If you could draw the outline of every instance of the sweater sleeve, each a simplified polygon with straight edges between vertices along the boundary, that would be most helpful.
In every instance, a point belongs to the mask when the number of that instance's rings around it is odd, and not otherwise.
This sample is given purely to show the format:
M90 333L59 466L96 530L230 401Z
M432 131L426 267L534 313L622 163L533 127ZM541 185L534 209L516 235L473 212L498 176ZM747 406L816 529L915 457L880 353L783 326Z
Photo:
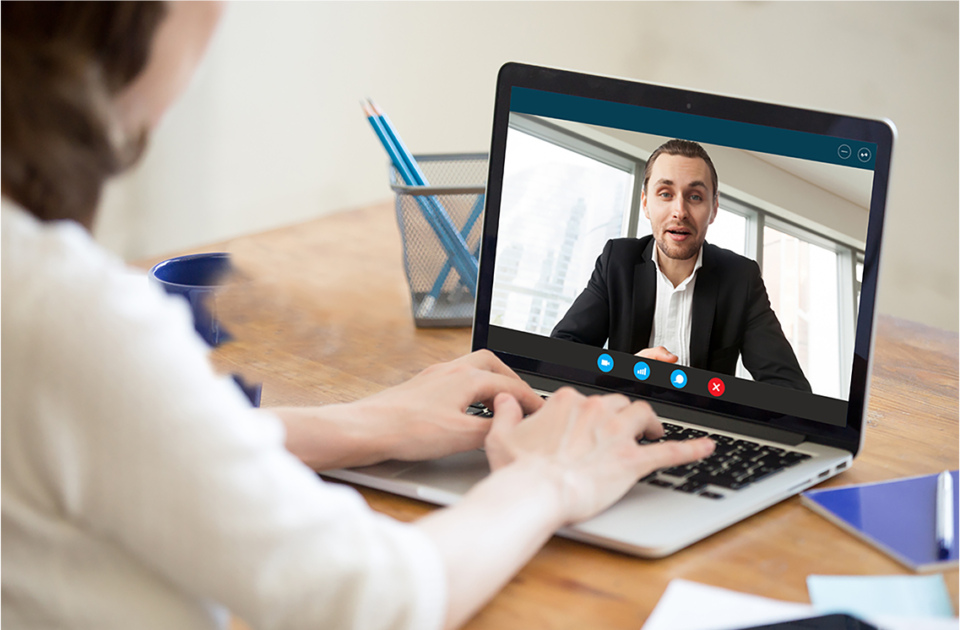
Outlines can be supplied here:
M83 232L67 233L65 248L51 247L42 259L48 282L38 283L20 296L11 320L22 324L11 351L25 363L24 389L14 398L38 404L4 405L4 423L9 408L32 426L15 434L4 431L4 446L11 435L21 443L3 474L28 467L53 510L62 512L66 520L128 556L188 595L222 604L257 628L432 628L442 626L446 605L445 576L437 548L416 528L374 513L353 489L324 482L285 450L283 424L269 413L251 408L231 379L214 374L202 341L194 334L187 308L95 248ZM4 309L4 367L8 368L8 312Z

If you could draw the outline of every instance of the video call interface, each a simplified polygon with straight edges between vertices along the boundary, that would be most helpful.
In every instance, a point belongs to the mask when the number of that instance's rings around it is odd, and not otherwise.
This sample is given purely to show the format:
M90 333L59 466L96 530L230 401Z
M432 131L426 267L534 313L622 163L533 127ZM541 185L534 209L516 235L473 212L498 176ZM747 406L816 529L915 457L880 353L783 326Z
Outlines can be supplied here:
M711 401L710 408L755 409L845 426L876 146L853 140L513 87L497 231L496 261L490 309L489 348L581 371L586 382L668 402ZM695 272L678 285L659 272L676 260L695 261ZM664 147L650 166L649 180L644 184L646 162L659 147ZM700 151L712 161L717 179L712 174Z

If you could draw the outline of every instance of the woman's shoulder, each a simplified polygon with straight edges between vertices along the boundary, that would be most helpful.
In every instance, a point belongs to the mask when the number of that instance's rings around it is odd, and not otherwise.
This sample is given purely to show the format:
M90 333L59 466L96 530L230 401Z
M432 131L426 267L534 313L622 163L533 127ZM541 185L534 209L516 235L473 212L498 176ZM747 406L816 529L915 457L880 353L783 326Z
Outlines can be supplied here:
M41 222L17 205L4 198L2 204L2 269L4 289L17 297L16 302L21 305L31 296L38 296L55 288L62 299L89 288L85 283L102 284L116 274L123 272L124 267L121 261L98 245L84 228L72 221Z
M136 349L178 347L191 354L205 355L206 350L193 333L189 309L164 295L158 287L151 285L145 273L128 268L121 259L100 247L83 227L68 221L43 223L4 199L2 211L2 245L0 251L3 293L2 309L4 358L23 367L25 372L40 370L47 374L76 372L78 380L101 370L108 357L112 360L134 360Z
M71 320L77 323L93 324L97 320L122 319L124 314L131 314L128 305L147 303L151 309L162 308L162 303L168 302L160 289L150 284L144 272L130 268L118 257L100 246L83 227L72 221L41 222L5 198L2 205L2 245L0 249L3 291L10 299L2 302L4 321L9 316L14 320L24 319L41 322L46 318ZM100 317L91 318L93 312Z

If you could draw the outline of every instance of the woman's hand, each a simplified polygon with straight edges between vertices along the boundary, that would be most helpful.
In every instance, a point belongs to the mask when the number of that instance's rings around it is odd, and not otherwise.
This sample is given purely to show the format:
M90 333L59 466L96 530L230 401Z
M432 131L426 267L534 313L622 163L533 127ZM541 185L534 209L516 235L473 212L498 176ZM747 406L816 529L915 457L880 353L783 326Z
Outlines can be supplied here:
M615 502L642 476L658 468L676 465L709 456L715 446L710 439L637 445L638 436L662 437L662 427L649 405L618 395L586 397L567 387L555 392L537 411L525 419L522 408L510 394L502 393L495 398L493 426L486 440L486 453L494 472L472 488L456 505L430 513L416 523L436 544L446 565L449 599L446 627L460 627L514 575L559 527L591 517Z
M531 413L543 406L543 399L490 351L481 350L449 362L433 365L406 382L354 403L354 407L366 417L378 419L377 426L381 435L390 437L389 458L405 460L430 459L480 447L490 427L491 419L466 413L467 406L480 401L492 408L494 397L504 392L515 398L523 412Z
M563 388L552 395L539 411L525 419L517 402L509 394L499 394L495 401L495 415L492 428L486 440L486 452L492 469L496 471L516 463L536 466L555 484L559 492L561 525L586 519L605 509L621 497L638 479L655 470L705 458L714 451L714 443L707 438L685 441L671 441L639 446L636 438L644 436L655 439L663 435L662 426L650 406L641 400L633 402L621 395L585 397L571 388Z
M406 382L355 402L307 409L274 409L287 426L287 448L309 465L318 470L375 463L386 459L413 460L431 459L479 447L490 428L491 419L466 413L467 406L481 401L491 407L497 394L508 393L521 412L532 413L543 405L543 399L490 351L481 350L449 362L431 366Z

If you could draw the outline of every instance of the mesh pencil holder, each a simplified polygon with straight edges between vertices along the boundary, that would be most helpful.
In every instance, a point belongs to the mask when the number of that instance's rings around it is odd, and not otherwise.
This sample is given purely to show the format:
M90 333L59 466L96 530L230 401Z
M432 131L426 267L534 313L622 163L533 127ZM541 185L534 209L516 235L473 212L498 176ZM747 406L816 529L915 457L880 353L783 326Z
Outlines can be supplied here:
M475 269L481 233L488 155L481 153L468 154L443 154L414 156L429 186L406 186L393 164L389 168L391 189L396 193L395 209L403 246L404 267L411 294L412 313L416 327L454 327L471 325L475 302L476 280L465 276L471 266Z

